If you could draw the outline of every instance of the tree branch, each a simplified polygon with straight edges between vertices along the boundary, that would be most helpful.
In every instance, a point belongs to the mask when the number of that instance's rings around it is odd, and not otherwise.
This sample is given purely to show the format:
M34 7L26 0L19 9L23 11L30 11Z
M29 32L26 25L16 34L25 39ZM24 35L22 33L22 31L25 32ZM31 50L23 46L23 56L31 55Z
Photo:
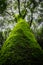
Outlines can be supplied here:
M33 20L33 13L31 13L31 17L30 26L31 27Z
M26 4L26 0L25 0L24 4L25 14L23 15L23 19L24 19L27 13Z
M20 0L18 0L18 7L19 15L21 15L20 10Z

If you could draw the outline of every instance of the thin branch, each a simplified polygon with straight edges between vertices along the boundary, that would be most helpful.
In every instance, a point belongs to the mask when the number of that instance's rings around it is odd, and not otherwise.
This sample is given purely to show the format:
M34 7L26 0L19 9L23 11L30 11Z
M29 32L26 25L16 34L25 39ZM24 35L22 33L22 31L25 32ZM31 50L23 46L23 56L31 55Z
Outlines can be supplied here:
M31 13L31 17L30 26L31 27L33 20L33 13Z
M20 10L20 0L16 0L18 1L18 7L19 15L21 15Z
M14 13L11 14L9 12L5 11L9 16L10 14L10 17L13 16L15 18L13 20L17 22L17 20Z
M27 11L26 7L27 9L26 4L26 0L25 0L24 4L25 14L23 15L23 19L24 19L27 13Z
M26 4L26 0L25 0L24 5L25 12L23 16L22 15L20 11L20 0L18 0L18 7L19 15L22 16L23 20L24 19L27 13Z
M8 11L4 11L9 15L12 16Z

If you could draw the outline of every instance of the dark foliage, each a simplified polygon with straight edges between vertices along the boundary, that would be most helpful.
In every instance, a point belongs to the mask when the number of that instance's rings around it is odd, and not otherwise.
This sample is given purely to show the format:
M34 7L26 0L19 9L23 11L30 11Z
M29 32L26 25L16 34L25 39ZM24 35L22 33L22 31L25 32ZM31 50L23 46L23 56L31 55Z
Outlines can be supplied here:
M0 0L0 14L1 14L6 10L7 4L7 0Z

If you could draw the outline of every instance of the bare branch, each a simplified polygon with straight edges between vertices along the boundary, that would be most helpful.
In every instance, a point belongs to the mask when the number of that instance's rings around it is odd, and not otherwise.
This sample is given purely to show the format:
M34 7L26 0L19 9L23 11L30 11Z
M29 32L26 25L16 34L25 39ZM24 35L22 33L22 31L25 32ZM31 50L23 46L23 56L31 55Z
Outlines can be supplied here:
M16 0L18 1L18 7L19 15L21 15L20 10L20 0Z
M27 13L27 9L25 8L27 8L26 4L26 0L25 0L24 4L25 14L24 12L23 19L24 19Z

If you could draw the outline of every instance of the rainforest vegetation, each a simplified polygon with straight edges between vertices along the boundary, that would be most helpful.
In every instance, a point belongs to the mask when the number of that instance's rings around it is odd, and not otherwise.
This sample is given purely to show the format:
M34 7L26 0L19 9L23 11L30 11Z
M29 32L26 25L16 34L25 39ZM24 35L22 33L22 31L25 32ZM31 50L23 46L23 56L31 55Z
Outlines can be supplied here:
M0 65L43 65L43 0L0 0Z

